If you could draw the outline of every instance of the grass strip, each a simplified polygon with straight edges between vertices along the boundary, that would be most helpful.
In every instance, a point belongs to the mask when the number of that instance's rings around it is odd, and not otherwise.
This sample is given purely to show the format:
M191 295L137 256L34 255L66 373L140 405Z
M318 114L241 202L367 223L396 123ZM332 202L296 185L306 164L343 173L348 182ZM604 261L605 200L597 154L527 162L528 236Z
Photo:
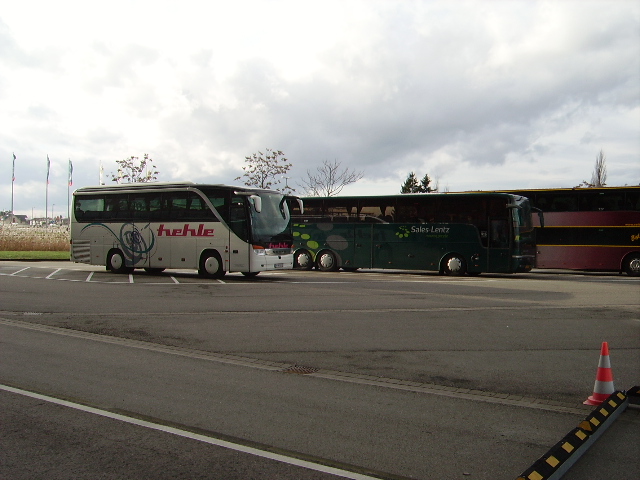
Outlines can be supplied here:
M0 260L70 260L70 255L69 251L0 251Z

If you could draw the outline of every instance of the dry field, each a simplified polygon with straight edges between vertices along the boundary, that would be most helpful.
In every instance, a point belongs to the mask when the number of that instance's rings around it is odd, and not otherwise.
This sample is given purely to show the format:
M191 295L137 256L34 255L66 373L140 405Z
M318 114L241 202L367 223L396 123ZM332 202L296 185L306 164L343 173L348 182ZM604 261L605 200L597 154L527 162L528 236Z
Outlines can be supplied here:
M0 226L0 251L69 251L69 231L67 227L48 227L22 226Z

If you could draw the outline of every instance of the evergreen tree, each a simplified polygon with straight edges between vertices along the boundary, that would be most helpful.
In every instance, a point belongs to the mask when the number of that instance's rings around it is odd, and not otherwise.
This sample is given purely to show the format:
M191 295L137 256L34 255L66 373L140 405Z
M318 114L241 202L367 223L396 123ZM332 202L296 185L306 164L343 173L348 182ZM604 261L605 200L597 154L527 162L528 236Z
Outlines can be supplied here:
M419 182L414 172L410 172L410 173L401 188L401 192L399 192L403 194L410 193L428 193L437 190L437 188L435 189L430 187L431 181L430 177L426 174Z
M401 194L412 193L418 193L419 184L416 176L414 172L410 172L410 173L401 188Z

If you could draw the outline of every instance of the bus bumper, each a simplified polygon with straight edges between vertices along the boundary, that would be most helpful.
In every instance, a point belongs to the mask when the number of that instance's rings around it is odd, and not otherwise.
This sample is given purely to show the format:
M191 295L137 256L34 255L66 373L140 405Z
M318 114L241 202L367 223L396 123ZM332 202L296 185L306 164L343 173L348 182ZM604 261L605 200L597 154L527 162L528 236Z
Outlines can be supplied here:
M257 270L261 271L284 270L289 270L293 269L293 254L288 254L284 255L268 255L260 256L257 265Z
M531 255L515 255L512 256L514 268L514 273L523 273L530 272L534 268L535 262L535 256Z

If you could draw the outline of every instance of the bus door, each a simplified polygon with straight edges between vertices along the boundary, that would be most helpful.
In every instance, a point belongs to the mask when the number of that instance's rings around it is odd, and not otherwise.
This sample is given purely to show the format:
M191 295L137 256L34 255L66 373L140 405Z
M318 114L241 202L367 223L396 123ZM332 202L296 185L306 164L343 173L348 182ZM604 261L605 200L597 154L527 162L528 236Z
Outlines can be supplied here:
M250 249L247 244L249 241L249 225L248 208L250 208L249 201L247 196L232 195L229 210L229 218L228 222L229 230L229 243L228 262L223 259L226 271L237 271L246 272L250 271Z
M487 256L487 272L506 272L510 271L510 234L510 223L507 219L501 218L489 218L489 224Z
M353 243L354 247L353 254L353 266L357 268L372 268L373 266L372 252L373 248L373 230L374 224L364 224L354 224L353 233Z

